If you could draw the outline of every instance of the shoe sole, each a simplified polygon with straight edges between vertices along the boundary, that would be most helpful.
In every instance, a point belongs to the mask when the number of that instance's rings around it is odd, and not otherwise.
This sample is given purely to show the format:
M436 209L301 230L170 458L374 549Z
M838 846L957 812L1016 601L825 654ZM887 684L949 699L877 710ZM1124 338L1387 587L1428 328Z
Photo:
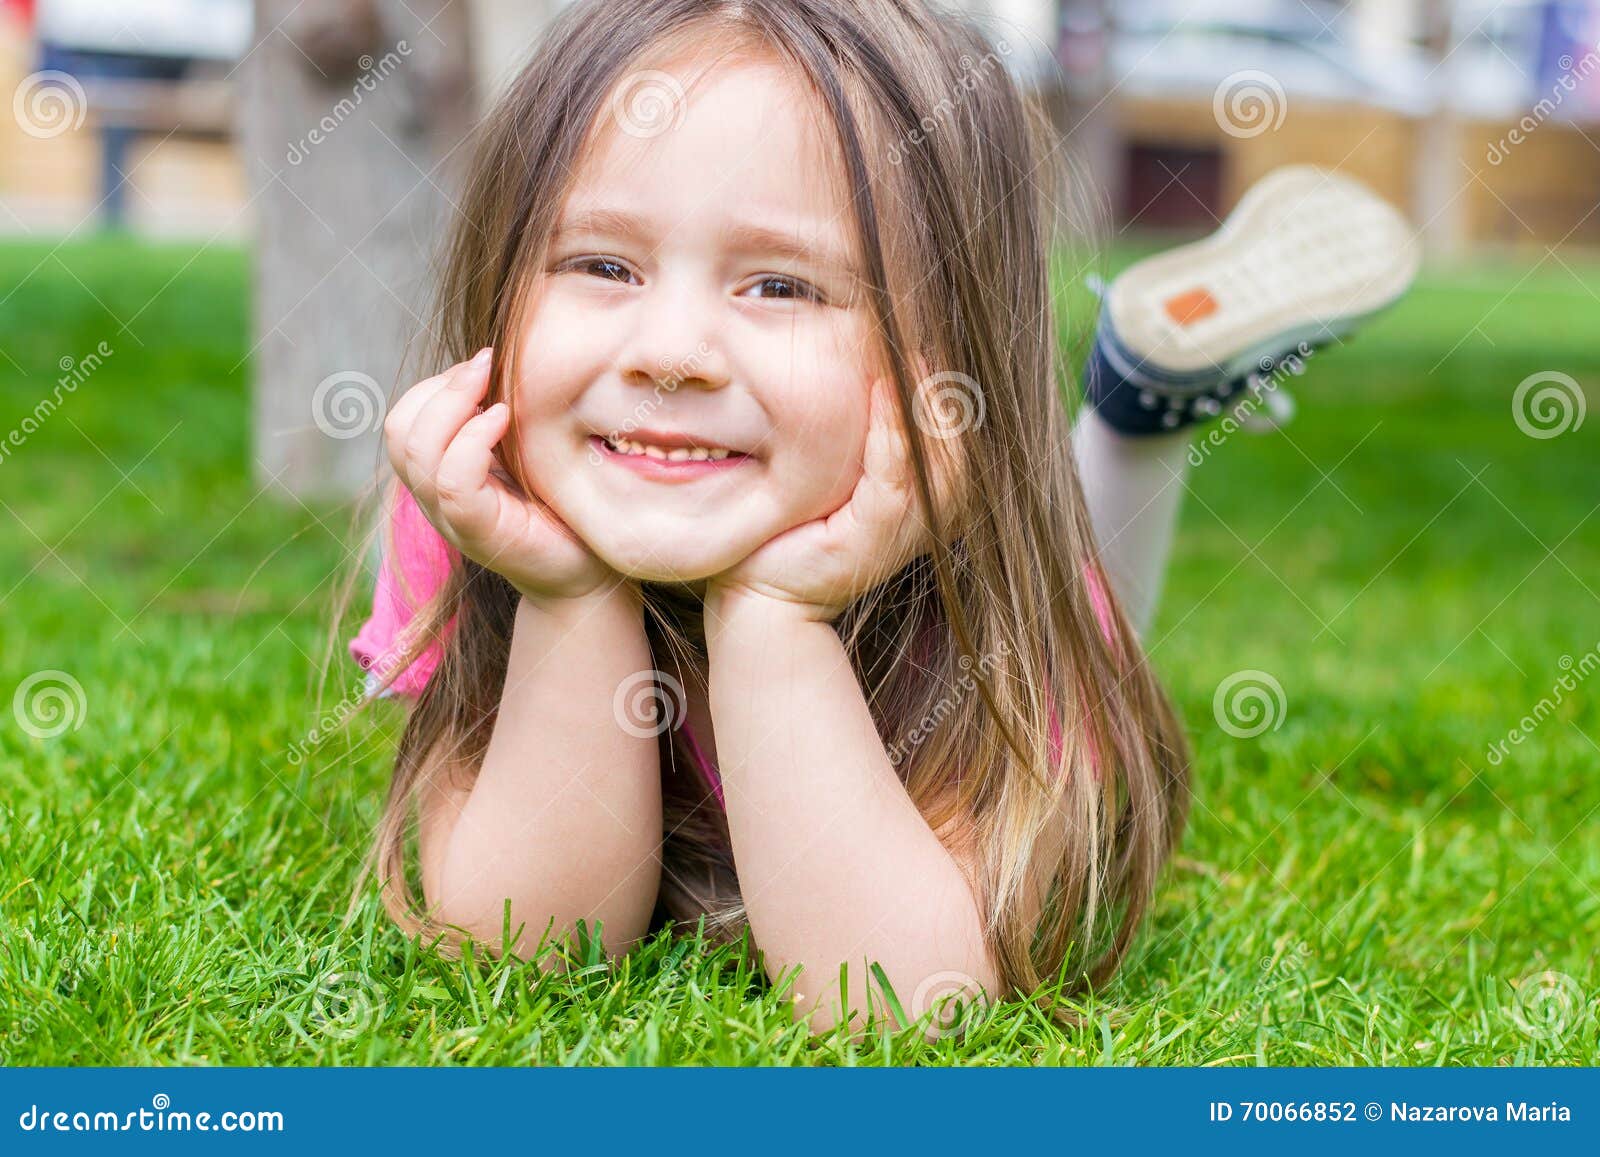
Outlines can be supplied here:
M1251 187L1218 231L1204 239L1137 262L1112 282L1104 303L1119 339L1141 366L1163 374L1234 378L1261 369L1261 363L1303 343L1318 344L1340 337L1399 298L1414 280L1420 261L1420 247L1412 228L1394 208L1353 179L1311 165L1280 168Z

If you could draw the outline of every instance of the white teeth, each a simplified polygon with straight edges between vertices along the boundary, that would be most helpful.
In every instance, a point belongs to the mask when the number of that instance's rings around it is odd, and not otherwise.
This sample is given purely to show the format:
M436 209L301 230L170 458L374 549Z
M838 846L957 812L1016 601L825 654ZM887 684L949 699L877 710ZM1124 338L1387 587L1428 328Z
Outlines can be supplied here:
M718 461L726 459L732 452L726 448L694 447L676 447L668 449L623 438L603 438L607 445L616 452L631 456L646 456L658 460L675 461Z

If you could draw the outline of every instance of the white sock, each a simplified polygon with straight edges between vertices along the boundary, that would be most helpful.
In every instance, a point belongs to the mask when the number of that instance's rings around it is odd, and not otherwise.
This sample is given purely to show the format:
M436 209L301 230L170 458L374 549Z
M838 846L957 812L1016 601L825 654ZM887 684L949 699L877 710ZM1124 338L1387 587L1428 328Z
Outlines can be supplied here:
M1095 535L1113 589L1138 634L1145 635L1158 603L1189 462L1188 457L1191 430L1136 436L1119 434L1086 405L1081 411L1072 432L1074 451Z

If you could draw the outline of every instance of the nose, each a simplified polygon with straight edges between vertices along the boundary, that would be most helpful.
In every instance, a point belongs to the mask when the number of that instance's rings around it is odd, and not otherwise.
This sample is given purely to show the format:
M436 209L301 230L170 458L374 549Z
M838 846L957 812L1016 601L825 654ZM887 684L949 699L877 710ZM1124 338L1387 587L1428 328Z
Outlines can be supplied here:
M632 385L668 390L684 387L715 390L728 384L730 376L722 341L722 320L715 293L684 284L659 282L647 288L636 305L635 324L621 357L621 370L624 380Z

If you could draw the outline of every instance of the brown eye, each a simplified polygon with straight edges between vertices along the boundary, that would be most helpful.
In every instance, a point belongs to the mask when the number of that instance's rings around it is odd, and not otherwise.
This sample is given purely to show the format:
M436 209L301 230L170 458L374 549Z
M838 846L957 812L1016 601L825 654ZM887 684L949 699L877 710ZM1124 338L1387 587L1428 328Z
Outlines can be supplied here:
M626 283L631 279L631 274L627 266L617 260L606 257L580 257L565 262L558 267L558 272L578 272L604 280L619 283Z
M822 300L820 292L806 282L792 277L773 275L761 278L752 288L758 291L757 296L781 300L799 300L817 302Z
M595 259L585 263L585 271L606 280L626 282L630 276L628 270L618 262L607 259Z

